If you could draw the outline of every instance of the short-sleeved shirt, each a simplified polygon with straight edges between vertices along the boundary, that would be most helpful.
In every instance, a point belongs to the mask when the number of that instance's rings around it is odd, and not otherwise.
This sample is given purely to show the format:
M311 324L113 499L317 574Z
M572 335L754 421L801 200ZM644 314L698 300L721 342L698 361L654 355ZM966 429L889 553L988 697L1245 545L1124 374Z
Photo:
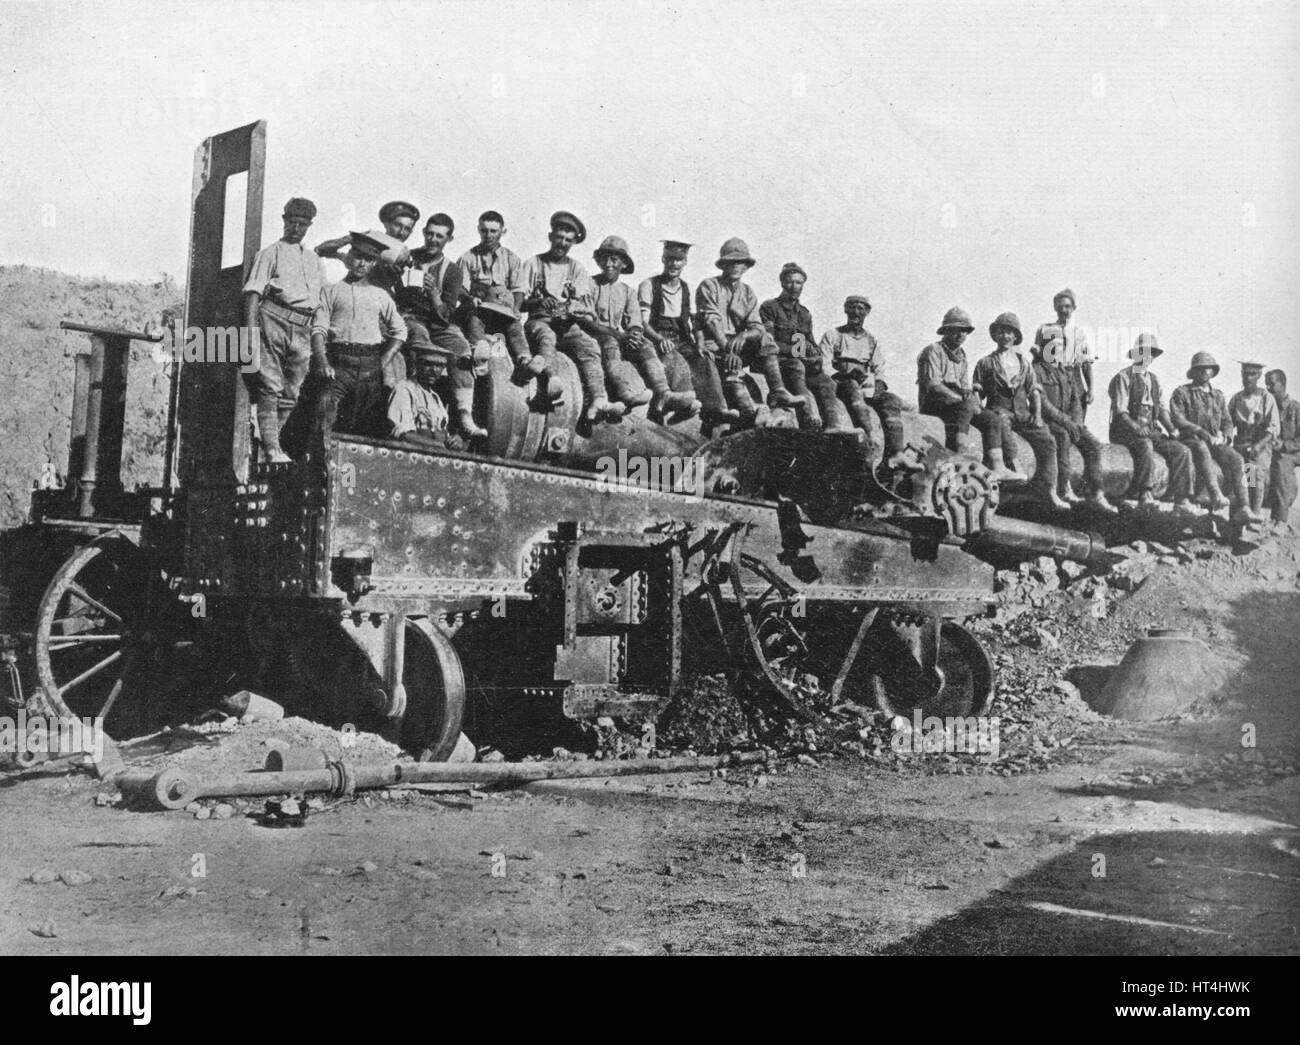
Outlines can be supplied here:
M1064 367L1073 368L1094 361L1085 329L1075 324L1062 325L1054 322L1040 325L1035 336L1035 344L1041 346L1055 340L1060 340L1063 344L1061 358L1055 362Z
M700 283L696 291L696 303L702 325L707 329L708 325L717 321L721 322L724 336L728 338L739 332L763 329L758 300L752 288L743 282L728 284L720 277L710 277Z
M291 308L314 309L319 303L324 281L324 274L319 256L312 249L280 240L258 251L243 289L245 293L253 292Z
M1171 418L1180 434L1186 426L1198 426L1213 434L1228 436L1230 432L1230 423L1227 407L1222 392L1208 384L1201 386L1189 383L1176 388L1170 395L1169 408Z
M972 387L969 365L964 349L959 347L955 353L950 353L942 341L937 341L923 349L918 359L918 384L920 400L923 404L931 388L935 386L946 386L968 393Z
M522 262L516 254L504 246L498 246L494 251L488 251L480 244L462 255L456 263L462 272L464 291L473 296L476 287L500 287L512 292L525 290L521 277Z
M329 340L369 345L378 345L389 339L405 340L406 326L399 314L393 298L384 290L367 282L344 281L328 285L323 289L320 302L313 317L312 334L323 333Z
M788 349L791 345L794 332L801 333L804 337L806 345L805 350L810 359L815 357L814 347L816 343L810 311L798 301L789 302L779 297L762 302L760 309L760 318L765 328L781 348Z
M399 438L410 432L435 434L446 431L448 424L448 414L440 397L434 392L425 388L413 379L404 379L395 386L389 399L388 414L392 438Z
M876 383L880 378L884 362L878 358L878 343L874 336L864 328L859 332L855 332L846 324L824 334L819 345L821 361L824 372L833 373L838 370L861 369L865 378L859 383L863 394L868 399L874 395Z
M571 257L556 261L548 259L545 255L533 255L523 263L520 278L525 295L530 296L544 291L560 301L568 300L577 305L591 309L595 294L593 282L583 266Z
M623 331L642 327L641 313L635 296L629 286L619 281L610 282L594 281L594 312L596 320L602 324L617 330Z
M684 302L686 282L679 279L677 289L669 291L662 277L650 277L639 284L637 294L643 325L651 324L656 283L658 283L662 297L662 319L675 319L680 318L684 305L689 313L689 302Z
M1257 389L1254 393L1238 392L1231 397L1227 407L1231 422L1236 430L1234 442L1238 444L1256 443L1270 436L1275 438L1280 432L1279 418L1276 401L1272 394L1263 389Z

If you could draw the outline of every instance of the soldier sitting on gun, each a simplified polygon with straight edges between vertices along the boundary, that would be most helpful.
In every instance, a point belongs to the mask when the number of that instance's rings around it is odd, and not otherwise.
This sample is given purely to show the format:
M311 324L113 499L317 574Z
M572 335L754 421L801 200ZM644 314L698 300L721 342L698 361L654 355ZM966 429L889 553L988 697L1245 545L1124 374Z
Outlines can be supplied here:
M578 368L587 404L585 418L592 423L605 419L618 420L626 410L623 403L611 403L607 396L599 346L579 325L579 317L590 317L593 311L594 287L584 267L568 255L572 247L586 239L585 225L572 213L561 211L550 216L550 250L525 260L520 279L526 289L523 307L530 315L524 330L533 353L532 370L537 373L539 359L542 371L548 374L548 392L554 397L560 386L554 379L554 362L558 347L573 359Z
M459 257L457 264L462 274L462 304L461 321L467 337L478 355L486 349L488 334L503 334L511 358L521 370L530 368L532 361L520 315L520 308L524 295L520 278L522 263L519 257L500 242L505 232L504 220L498 211L488 210L479 217L477 229L481 242ZM542 374L545 361L539 359L531 374Z
M836 394L847 410L855 425L867 433L872 431L868 410L875 410L884 433L883 463L886 470L912 467L916 463L906 452L901 400L887 390L887 385L880 375L883 367L877 340L863 325L872 307L865 295L850 294L843 303L846 323L823 335L819 348L823 365L834 377Z
M1003 423L993 411L985 410L972 386L968 362L962 345L973 328L968 312L955 306L946 312L938 332L942 338L923 349L918 359L919 413L940 417L944 423L948 450L960 450L960 438L968 434L972 425L982 434L984 463L998 480L1025 480L1025 476L1009 467L1005 461L1001 439Z
M245 375L257 420L263 462L284 464L291 459L281 448L280 431L295 406L310 363L310 325L321 295L324 279L319 257L301 243L317 212L313 201L295 197L286 203L283 213L284 234L280 240L258 252L243 290L245 326L259 335L258 371Z
M1095 507L1108 512L1119 511L1105 497L1102 472L1102 443L1083 424L1077 402L1079 396L1078 383L1059 361L1063 355L1063 344L1055 339L1043 343L1036 343L1031 350L1034 374L1041 395L1043 416L1055 440L1057 451L1058 494L1065 500L1074 504L1080 500L1071 487L1069 449L1072 444L1078 447L1084 461L1084 482L1089 491L1088 500Z
M1154 504L1154 453L1158 452L1167 461L1169 478L1166 493L1174 502L1181 502L1191 495L1191 452L1187 446L1170 436L1176 429L1162 398L1159 382L1148 367L1163 352L1154 334L1140 334L1129 352L1133 364L1115 374L1109 385L1111 418L1109 438L1112 443L1124 446L1129 450L1133 461L1133 477L1125 496L1135 496L1141 508Z
M363 232L351 233L352 244L344 259L350 271L346 280L325 287L311 327L312 368L322 383L315 417L319 430L344 432L382 438L388 433L384 416L385 397L383 379L384 368L398 353L406 337L406 327L390 294L368 281L386 245Z
M753 425L766 422L766 410L755 404L740 373L744 367L763 372L769 388L768 407L795 407L799 401L784 387L776 343L763 327L757 297L742 277L756 262L744 240L735 237L724 242L716 263L722 274L702 280L695 293L701 333L687 358L691 365L695 389L703 402L706 420L718 421L725 404L738 411L742 424Z
M1228 400L1228 410L1234 431L1233 447L1243 459L1249 498L1246 516L1253 521L1263 521L1263 506L1267 483L1270 475L1274 442L1280 431L1279 417L1276 402L1270 393L1258 386L1265 366L1259 362L1244 361L1240 363L1242 388Z
M652 420L660 420L669 415L688 417L700 412L702 403L695 395L689 365L682 353L693 341L690 287L681 277L691 244L680 241L663 240L662 272L641 282L638 294L645 343L640 356L636 358L644 380L653 393L649 412ZM739 420L739 412L723 409L718 420L733 423Z
M425 246L412 252L410 265L404 272L404 285L398 291L398 306L408 330L407 349L418 355L426 352L429 346L436 345L446 350L451 358L451 393L459 427L467 439L487 436L487 431L476 424L473 418L474 381L475 360L468 341L452 320L462 293L462 270L445 255L445 248L454 236L454 222L447 214L437 213L429 218L423 230Z
M825 425L818 403L818 391L824 396L831 388L831 379L818 367L817 347L810 311L799 301L807 278L806 272L797 263L788 262L781 269L779 278L782 289L777 297L763 302L760 307L760 318L767 333L777 344L780 372L786 388L798 400L797 409L800 426L816 431Z
M1008 433L1014 431L1030 444L1037 462L1037 470L1029 488L1038 498L1059 508L1068 508L1070 504L1057 493L1057 448L1054 437L1043 421L1042 400L1031 364L1013 348L1022 342L1023 336L1018 318L1014 313L1001 313L990 325L989 332L998 348L975 364L972 385L984 398L987 408L999 418L1002 427L999 440L1004 449L1009 443Z
M1194 353L1187 375L1191 382L1174 390L1169 399L1169 413L1182 442L1189 448L1197 485L1209 496L1211 512L1231 506L1238 518L1248 505L1242 458L1230 445L1231 423L1223 394L1210 383L1221 369L1210 352ZM1232 491L1231 502L1223 493L1211 462L1217 462ZM1187 499L1180 507L1192 509L1194 504Z
M428 448L463 449L463 442L448 430L448 414L434 386L445 376L452 354L445 346L432 342L425 342L410 348L410 364L415 379L404 379L392 390L387 409L390 437Z
M600 270L594 279L593 315L578 317L579 326L596 340L600 348L605 377L614 398L629 408L650 402L654 393L643 386L633 364L623 358L624 349L632 359L640 355L644 342L640 313L632 289L618 279L622 273L635 271L626 241L617 236L608 236L593 254Z

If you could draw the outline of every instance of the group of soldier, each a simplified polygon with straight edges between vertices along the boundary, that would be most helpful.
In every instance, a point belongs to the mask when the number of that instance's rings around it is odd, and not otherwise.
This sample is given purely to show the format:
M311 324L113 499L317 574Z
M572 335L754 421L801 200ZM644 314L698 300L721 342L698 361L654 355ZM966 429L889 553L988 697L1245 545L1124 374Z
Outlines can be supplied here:
M727 239L714 262L718 272L692 290L682 276L692 244L665 239L659 272L633 287L620 278L636 271L626 241L611 234L594 250L595 277L571 253L588 235L582 220L564 210L551 215L548 250L523 260L502 243L506 222L496 210L479 215L477 244L454 261L447 252L456 229L449 215L435 212L422 226L423 247L406 248L421 212L405 200L388 202L378 211L382 229L354 233L308 248L302 243L317 211L312 201L295 197L285 205L283 237L258 253L244 287L244 324L260 333L260 367L247 377L264 461L288 462L280 437L307 384L308 425L428 445L463 445L488 434L473 418L475 376L485 373L496 340L505 344L518 382L533 381L553 401L563 394L556 367L559 352L573 360L581 379L586 421L617 420L633 407L646 406L651 419L672 421L698 415L706 428L768 424L772 408L792 409L801 427L835 431L844 415L869 434L877 423L884 434L882 469L896 473L917 466L904 441L901 400L885 386L878 342L864 325L872 305L863 293L844 300L845 323L816 340L811 313L799 302L808 274L793 261L780 269L780 294L761 303L744 278L755 261L743 239ZM1092 362L1084 332L1071 323L1076 296L1066 289L1054 299L1055 320L1038 328L1029 360L1015 349L1024 340L1019 318L1004 312L988 328L995 348L971 369L962 344L974 328L965 310L951 308L917 361L919 410L942 418L951 450L973 426L982 436L985 463L999 480L1020 480L1008 432L1028 442L1038 463L1029 492L1062 508L1080 500L1070 482L1069 448L1076 445L1085 461L1084 496L1100 510L1115 511L1102 490L1101 443L1084 425L1093 396ZM1135 472L1128 494L1143 504L1153 499L1153 453L1169 462L1168 497L1189 507L1195 478L1211 508L1230 507L1245 517L1258 517L1266 477L1273 474L1274 518L1284 518L1295 493L1297 403L1285 397L1285 374L1270 372L1267 392L1258 387L1261 364L1243 364L1243 389L1228 402L1209 383L1220 367L1204 352L1194 357L1190 384L1175 391L1166 409L1150 363L1161 351L1152 335L1141 335L1130 354L1134 362L1110 382L1111 441L1130 448ZM348 273L339 283L325 283L322 259L341 259ZM767 402L756 399L745 372L763 375ZM1224 494L1210 461L1217 462L1231 488ZM449 391L450 412L437 389Z

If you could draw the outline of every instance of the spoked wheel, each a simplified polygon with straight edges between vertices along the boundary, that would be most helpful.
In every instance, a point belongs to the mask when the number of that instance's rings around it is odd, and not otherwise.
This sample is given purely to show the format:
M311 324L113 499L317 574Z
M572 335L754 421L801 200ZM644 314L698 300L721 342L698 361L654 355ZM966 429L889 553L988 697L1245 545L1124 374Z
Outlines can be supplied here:
M465 712L466 682L460 659L451 639L429 621L422 619L406 622L403 682L408 697L401 729L401 746L421 761L444 761L453 753L460 736Z
M911 717L918 709L924 717L974 716L983 713L992 696L994 683L993 666L986 652L973 635L955 622L934 620L917 623L892 620L874 630L867 666L873 697L878 707L887 714Z
M739 610L749 652L768 685L761 690L783 711L807 719L817 717L811 698L817 687L808 687L806 676L810 657L805 606L795 588L781 578L766 563L750 555L735 552L735 547L728 567L730 584Z
M125 720L126 712L121 700L133 674L154 664L163 652L161 645L174 646L179 642L161 643L149 625L151 577L141 552L125 542L94 543L78 549L56 572L38 605L34 649L40 692L47 713L57 716L98 717L106 720L105 727Z

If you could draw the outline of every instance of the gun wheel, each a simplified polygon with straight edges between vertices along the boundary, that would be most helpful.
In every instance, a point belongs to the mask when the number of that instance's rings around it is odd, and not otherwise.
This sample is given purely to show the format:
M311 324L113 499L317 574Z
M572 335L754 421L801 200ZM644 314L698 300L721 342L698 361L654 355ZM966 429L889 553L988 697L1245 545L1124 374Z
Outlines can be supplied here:
M876 705L887 714L911 718L918 709L923 717L974 716L983 712L991 699L994 685L994 670L986 651L969 631L953 621L914 622L890 620L887 627L876 629L868 664L869 676ZM937 648L935 641L936 626L938 635Z

